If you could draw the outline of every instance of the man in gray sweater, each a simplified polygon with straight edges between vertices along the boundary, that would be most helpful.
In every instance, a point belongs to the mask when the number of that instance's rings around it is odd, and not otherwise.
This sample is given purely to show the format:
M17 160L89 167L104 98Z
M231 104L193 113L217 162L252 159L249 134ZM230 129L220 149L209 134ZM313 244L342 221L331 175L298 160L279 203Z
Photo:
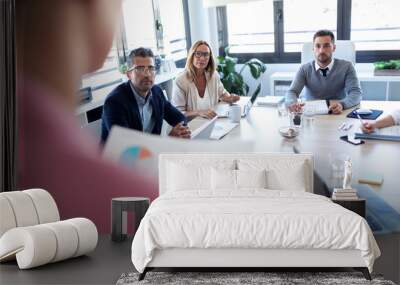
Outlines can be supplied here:
M302 65L296 75L286 95L286 102L290 110L300 110L303 104L297 102L298 97L304 87L306 88L305 95L305 100L335 100L330 105L329 109L331 113L340 114L345 109L351 108L356 105L361 101L362 93L356 72L351 62L339 59L333 59L332 55L336 48L334 35L331 31L325 30L320 30L314 34L313 41L313 49L315 56L315 60L311 62Z

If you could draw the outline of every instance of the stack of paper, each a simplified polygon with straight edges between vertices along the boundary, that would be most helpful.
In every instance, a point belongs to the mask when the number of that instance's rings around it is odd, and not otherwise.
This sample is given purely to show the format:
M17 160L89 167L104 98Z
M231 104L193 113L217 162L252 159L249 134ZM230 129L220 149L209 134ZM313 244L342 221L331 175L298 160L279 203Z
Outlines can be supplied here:
M313 115L323 115L328 114L329 110L326 100L316 100L312 101L306 101L304 106L303 109L303 113Z
M334 188L334 191L332 195L332 199L335 200L357 200L358 198L356 189L350 189Z

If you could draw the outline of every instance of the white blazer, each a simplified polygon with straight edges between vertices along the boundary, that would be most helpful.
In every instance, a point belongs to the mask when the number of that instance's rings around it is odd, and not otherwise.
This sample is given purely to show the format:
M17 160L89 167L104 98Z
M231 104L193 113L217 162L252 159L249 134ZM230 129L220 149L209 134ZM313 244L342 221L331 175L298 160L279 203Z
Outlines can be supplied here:
M176 108L183 112L198 110L197 99L199 95L196 87L193 80L189 79L187 75L187 71L185 70L177 76L174 82L173 88L172 103ZM218 103L222 95L228 93L225 89L220 79L219 75L216 71L210 76L208 72L206 74L206 88L209 94L210 98L210 106L215 107Z

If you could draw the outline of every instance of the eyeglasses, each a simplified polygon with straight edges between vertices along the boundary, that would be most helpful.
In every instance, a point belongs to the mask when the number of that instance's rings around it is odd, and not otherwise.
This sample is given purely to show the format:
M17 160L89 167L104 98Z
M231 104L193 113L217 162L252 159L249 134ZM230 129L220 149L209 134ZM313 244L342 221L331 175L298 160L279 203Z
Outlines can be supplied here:
M133 70L138 73L143 74L147 73L151 74L155 74L156 70L155 66L134 66L136 67L132 67L129 71L131 71Z
M198 58L202 57L203 56L204 58L208 58L210 57L210 53L208 52L195 51L194 54L195 57Z

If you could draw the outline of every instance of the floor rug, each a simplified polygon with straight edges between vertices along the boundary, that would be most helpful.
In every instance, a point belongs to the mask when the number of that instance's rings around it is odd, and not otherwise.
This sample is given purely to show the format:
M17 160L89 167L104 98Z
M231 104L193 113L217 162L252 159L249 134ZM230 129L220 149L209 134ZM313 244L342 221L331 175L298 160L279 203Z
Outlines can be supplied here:
M381 285L396 285L392 281L384 280L382 276L378 275L372 275L373 281L366 280L361 272L148 272L144 280L138 281L139 273L130 273L122 274L116 284L119 285L140 285L155 284L159 285L168 284L174 285L193 284L197 284L230 285L235 284L240 285L253 284L257 284L278 285L276 284L289 285L305 284L344 285L372 284Z

